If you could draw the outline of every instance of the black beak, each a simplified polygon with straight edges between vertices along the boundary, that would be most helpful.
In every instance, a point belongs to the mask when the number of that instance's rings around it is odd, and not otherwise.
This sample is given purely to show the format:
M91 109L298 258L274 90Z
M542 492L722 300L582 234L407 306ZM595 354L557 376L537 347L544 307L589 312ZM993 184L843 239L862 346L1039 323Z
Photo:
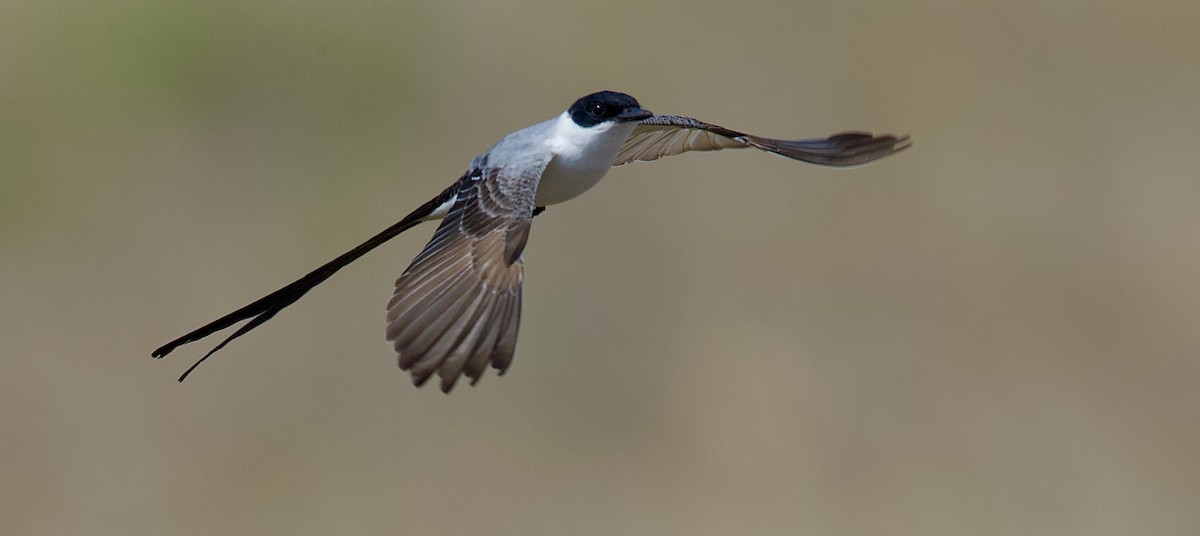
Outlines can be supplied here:
M654 114L650 111L637 107L622 111L616 118L620 122L640 121L652 117Z

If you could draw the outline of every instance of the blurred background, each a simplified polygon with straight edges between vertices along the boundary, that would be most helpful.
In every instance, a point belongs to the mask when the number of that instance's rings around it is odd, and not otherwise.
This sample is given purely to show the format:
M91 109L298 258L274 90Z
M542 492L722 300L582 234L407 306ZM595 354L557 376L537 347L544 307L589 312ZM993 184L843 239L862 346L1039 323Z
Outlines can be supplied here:
M122 1L108 2L8 0L0 9L0 534L689 534L1018 535L1193 534L1200 521L1200 236L1200 144L1200 2L636 2ZM396 277L431 235L433 225L409 232L354 264L267 324L216 355L181 386L174 379L218 340L186 346L159 362L148 356L155 347L283 285L384 228L447 186L501 135L557 114L578 97L602 88L629 92L655 112L684 114L769 137L815 137L849 129L912 134L913 149L863 169L827 170L747 151L699 154L619 168L589 194L538 217L528 246L523 327L513 369L451 394L411 386L384 338L384 309Z

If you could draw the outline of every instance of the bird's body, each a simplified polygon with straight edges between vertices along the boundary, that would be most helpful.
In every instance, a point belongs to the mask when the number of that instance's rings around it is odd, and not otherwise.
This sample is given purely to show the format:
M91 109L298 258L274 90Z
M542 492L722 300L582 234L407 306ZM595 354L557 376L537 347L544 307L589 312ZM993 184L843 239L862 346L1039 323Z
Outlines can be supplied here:
M907 137L846 133L823 139L790 141L757 137L685 117L652 115L626 94L605 91L580 98L563 114L507 135L473 161L467 173L446 190L383 232L289 285L156 349L153 355L161 358L178 346L203 338L245 319L251 320L201 358L179 380L227 343L265 322L344 266L403 231L425 221L442 220L432 239L401 275L388 306L387 337L397 351L400 369L409 370L418 386L435 373L440 375L442 391L449 391L461 375L477 381L489 364L503 373L512 361L519 324L524 250L533 217L549 205L565 202L589 190L614 166L635 161L647 161L683 152L752 147L806 162L838 166L858 165L907 149Z
M598 183L612 166L614 160L622 145L638 124L632 121L610 125L607 129L599 130L599 126L588 128L581 128L573 121L568 113L564 113L550 121L553 134L546 144L554 156L542 176L537 191L536 201L538 206L547 206L564 202L580 195Z

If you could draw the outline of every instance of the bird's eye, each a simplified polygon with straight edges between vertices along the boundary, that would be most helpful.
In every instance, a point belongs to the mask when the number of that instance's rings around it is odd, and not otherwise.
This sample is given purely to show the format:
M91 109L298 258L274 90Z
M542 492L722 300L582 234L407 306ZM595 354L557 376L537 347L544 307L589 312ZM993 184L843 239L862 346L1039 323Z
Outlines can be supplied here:
M602 103L594 103L590 108L589 112L593 117L600 118L604 118L608 116L608 106Z

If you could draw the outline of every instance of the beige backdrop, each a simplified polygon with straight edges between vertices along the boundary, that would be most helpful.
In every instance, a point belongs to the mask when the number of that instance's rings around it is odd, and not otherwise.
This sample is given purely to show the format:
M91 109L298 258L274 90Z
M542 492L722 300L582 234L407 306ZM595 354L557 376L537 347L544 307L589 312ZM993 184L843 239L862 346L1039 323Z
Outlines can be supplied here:
M0 11L0 534L642 534L1065 535L1193 534L1200 523L1200 210L1200 2L840 2L520 3L236 0L108 2L9 0ZM216 341L185 347L158 363L148 355L158 345L282 285L393 222L457 178L472 158L505 133L556 114L578 97L598 89L626 90L655 112L685 114L763 135L805 138L853 128L913 134L914 149L867 168L830 171L746 151L687 156L614 170L594 192L538 217L528 249L523 329L513 369L450 395L411 386L384 339L384 309L394 279L433 232L420 227L363 259L178 384L174 378Z

